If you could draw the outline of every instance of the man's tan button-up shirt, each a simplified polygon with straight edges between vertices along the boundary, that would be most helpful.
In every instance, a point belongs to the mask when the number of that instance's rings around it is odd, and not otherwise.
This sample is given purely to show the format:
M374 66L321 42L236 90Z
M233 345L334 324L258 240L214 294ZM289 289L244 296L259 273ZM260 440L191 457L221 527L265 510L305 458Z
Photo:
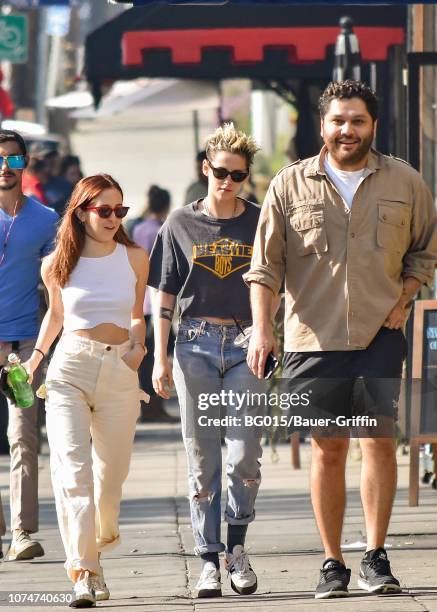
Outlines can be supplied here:
M318 156L294 163L281 170L272 181L262 208L254 246L251 268L244 276L246 283L255 282L265 285L277 294L283 282L285 287L285 351L357 350L367 347L400 297L404 278L413 277L424 283L431 283L437 261L437 218L432 196L419 174L405 162L371 151L364 177L355 194L350 211L326 173L324 167L325 146Z

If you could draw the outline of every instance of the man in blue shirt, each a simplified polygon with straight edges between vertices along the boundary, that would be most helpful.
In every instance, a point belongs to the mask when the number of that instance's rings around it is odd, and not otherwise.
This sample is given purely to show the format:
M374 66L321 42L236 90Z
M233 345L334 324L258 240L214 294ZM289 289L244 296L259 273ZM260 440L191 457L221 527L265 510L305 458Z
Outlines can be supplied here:
M22 174L28 159L25 143L21 136L13 131L0 129L0 351L0 366L4 364L10 352L18 353L24 363L33 352L39 328L39 295L38 290L41 258L52 250L59 216L51 209L24 195L22 191ZM30 408L20 408L8 400L9 412L8 436L11 456L10 491L12 541L9 554L9 560L28 559L45 554L40 543L31 539L30 534L38 531L38 425L37 402ZM0 500L0 536L4 535L6 530ZM34 388L38 381L34 380Z

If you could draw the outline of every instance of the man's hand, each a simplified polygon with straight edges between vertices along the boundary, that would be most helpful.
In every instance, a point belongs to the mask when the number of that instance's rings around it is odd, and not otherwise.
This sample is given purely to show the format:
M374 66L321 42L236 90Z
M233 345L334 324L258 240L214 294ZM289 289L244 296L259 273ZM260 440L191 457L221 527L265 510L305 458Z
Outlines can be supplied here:
M155 360L152 375L152 382L155 392L161 397L165 399L170 399L170 388L174 385L172 376L171 367L167 356L155 358Z
M250 369L260 380L264 378L265 363L268 355L272 350L276 356L277 354L277 347L274 338L272 328L265 330L261 330L254 328L249 343L247 357L247 362Z
M6 398L13 402L15 402L15 400L12 391L8 385L7 382L7 371L4 367L0 366L0 390Z
M390 329L399 329L403 327L406 321L408 314L408 302L402 297L390 312L385 321L383 326Z
M423 283L414 277L408 277L403 279L403 287L401 296L399 300L387 317L383 325L385 327L392 329L399 329L403 327L406 321L408 314L408 310L414 298Z

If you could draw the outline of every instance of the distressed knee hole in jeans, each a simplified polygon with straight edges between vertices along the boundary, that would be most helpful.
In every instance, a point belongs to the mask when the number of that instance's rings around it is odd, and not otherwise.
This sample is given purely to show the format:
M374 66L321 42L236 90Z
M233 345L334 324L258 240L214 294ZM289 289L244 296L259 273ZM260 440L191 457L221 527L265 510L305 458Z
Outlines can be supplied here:
M255 478L257 479L243 479L243 482L245 487L250 488L255 487L259 485L261 481L259 478Z
M207 503L211 504L212 500L212 493L209 491L201 491L192 495L192 500L200 504L203 503Z

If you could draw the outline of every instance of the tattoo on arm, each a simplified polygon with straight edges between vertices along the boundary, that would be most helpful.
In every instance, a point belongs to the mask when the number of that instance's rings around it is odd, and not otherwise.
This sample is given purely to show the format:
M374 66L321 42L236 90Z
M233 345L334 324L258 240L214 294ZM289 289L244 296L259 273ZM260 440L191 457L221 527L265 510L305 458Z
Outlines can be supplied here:
M174 309L171 309L162 307L160 308L159 317L161 318L169 320L171 322L173 319Z

